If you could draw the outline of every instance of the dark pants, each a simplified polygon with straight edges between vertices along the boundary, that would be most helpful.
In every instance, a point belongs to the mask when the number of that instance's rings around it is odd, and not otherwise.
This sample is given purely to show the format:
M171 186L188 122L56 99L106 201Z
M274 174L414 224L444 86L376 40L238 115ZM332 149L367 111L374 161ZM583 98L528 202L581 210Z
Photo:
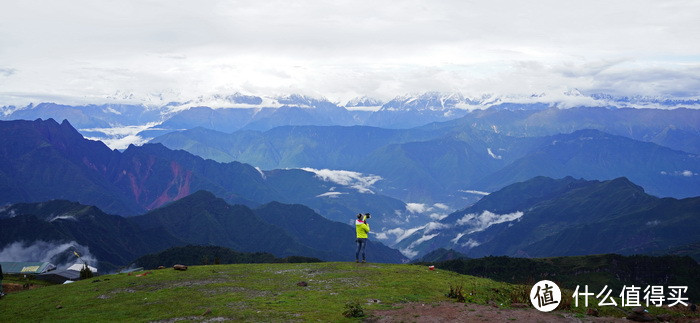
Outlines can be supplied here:
M367 242L367 238L357 238L356 242L357 242L356 260L359 260L360 251L362 255L362 260L366 260L365 250L366 248Z

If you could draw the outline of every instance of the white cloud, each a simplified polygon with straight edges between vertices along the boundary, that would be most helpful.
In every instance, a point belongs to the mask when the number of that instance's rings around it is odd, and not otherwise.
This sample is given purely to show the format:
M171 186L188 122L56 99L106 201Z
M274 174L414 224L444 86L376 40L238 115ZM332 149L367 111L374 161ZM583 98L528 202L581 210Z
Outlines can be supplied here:
M129 145L134 145L139 146L144 144L148 142L151 138L143 138L137 135L129 135L116 138L107 138L87 137L86 139L98 141L101 141L111 149L115 149L122 150L128 148Z
M423 243L432 239L439 235L439 233L435 233L437 234L425 234L415 241L410 244L407 248L406 248L402 250L406 250L410 253L412 253L411 250Z
M60 216L56 216L50 219L48 222L52 222L58 220L62 220L77 221L76 217L73 215L58 215Z
M262 179L266 179L266 176L262 169L260 167L256 166L257 167L254 167L259 173L261 175Z
M649 221L645 224L648 226L655 226L661 223L660 222L659 220L655 220L653 221Z
M472 213L464 215L463 217L457 220L456 225L461 226L469 226L467 232L468 234L485 230L487 228L495 224L513 221L520 219L525 214L520 211L501 215L485 210L480 214Z
M328 192L317 195L316 197L323 197L336 198L343 194L347 194L348 193L336 192Z
M418 252L410 248L403 248L398 250L405 256L412 259L413 258L417 256Z
M159 123L154 122L142 125L122 126L117 126L109 128L94 128L80 129L80 131L91 132L96 132L103 133L104 137L89 137L86 139L95 140L99 140L112 149L120 149L118 150L126 149L130 144L139 145L143 145L153 138L143 138L137 134L143 131L152 128Z
M426 204L418 203L406 203L406 210L412 213L423 213L427 211L428 210L428 206Z
M332 182L341 185L356 189L359 193L375 193L370 189L376 182L382 179L380 176L374 175L367 175L357 172L342 170L317 169L309 168L301 168L302 170L313 173L318 177L325 181Z
M474 240L470 238L469 240L464 243L461 244L462 247L465 247L472 248L477 246L481 244L475 240Z
M454 237L456 238L451 239L450 242L454 244L455 244L465 235L467 234L465 233L459 233Z
M438 221L443 219L447 217L448 215L449 214L441 213L432 213L428 216L432 219Z
M412 249L414 248L422 243L430 240L434 238L440 234L438 233L434 234L425 234L420 238L413 242L407 247L399 250L403 255L410 258L415 258L413 257L417 256L418 252Z
M502 159L502 156L494 154L492 150L490 149L492 148L487 148L487 152L493 159L497 159L498 160Z
M674 172L661 171L660 174L662 175L681 176L686 177L699 176L697 175L699 174L689 170L685 170L681 171L672 171Z
M490 193L482 191L474 190L459 190L459 192L467 193L469 194L480 195L485 196L490 194Z
M0 34L0 72L3 84L0 105L54 98L79 101L95 101L120 91L146 101L183 101L202 95L242 91L260 95L294 92L325 95L335 101L346 101L361 94L386 100L399 94L431 90L502 94L546 93L556 100L584 100L560 95L572 89L646 95L699 95L700 71L697 14L700 4L694 0L666 1L643 0L562 2L553 0L527 1L416 1L400 3L370 0L321 2L303 1L191 2L141 1L129 0L113 2L39 0L3 3L4 22Z
M425 234L427 234L435 230L443 229L452 227L450 225L439 222L430 222L425 225L424 235Z
M92 266L97 266L98 260L90 252L88 247L80 245L74 241L68 242L42 241L38 240L31 243L25 242L14 242L4 246L0 253L0 261L7 262L50 262L58 268L65 268L80 261L71 253L75 250L82 256L80 258Z
M411 244L411 247L414 247L426 241L430 240L439 235L439 233L435 233L437 234L425 234L420 238L415 241Z
M414 214L418 213L420 214L433 212L437 209L444 211L449 210L449 206L443 203L436 203L431 206L423 203L406 203L406 210ZM428 215L432 218L435 214L435 213Z
M385 240L389 239L389 237L385 232L382 232L375 234L375 237L380 240Z
M419 231L425 228L425 226L421 226L417 227L408 229L396 228L384 231L379 233L382 237L387 237L383 239L388 239L390 235L395 237L394 244L398 243Z

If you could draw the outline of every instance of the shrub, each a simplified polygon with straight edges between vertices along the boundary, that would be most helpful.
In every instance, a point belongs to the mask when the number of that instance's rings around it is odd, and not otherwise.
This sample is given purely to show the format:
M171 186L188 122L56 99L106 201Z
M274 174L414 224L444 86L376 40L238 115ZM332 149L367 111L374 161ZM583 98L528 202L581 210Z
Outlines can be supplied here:
M457 299L457 301L461 302L465 302L465 297L463 293L463 286L459 285L452 287L452 285L450 285L450 290L448 294L445 295L448 297Z
M84 266L80 271L80 279L85 279L94 277L92 271L86 266L88 265L84 265Z
M356 301L352 301L354 302L349 302L345 304L345 309L342 314L346 317L350 318L357 317L363 317L364 315L364 311L360 303Z
M529 304L530 301L529 296L529 291L528 286L522 285L514 285L510 291L510 300L511 304L514 303L520 303Z

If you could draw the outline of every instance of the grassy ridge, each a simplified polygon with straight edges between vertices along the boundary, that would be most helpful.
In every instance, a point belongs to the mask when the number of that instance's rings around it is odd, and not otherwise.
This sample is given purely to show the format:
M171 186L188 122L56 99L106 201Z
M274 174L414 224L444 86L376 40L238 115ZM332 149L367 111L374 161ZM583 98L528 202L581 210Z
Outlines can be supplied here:
M452 286L461 286L467 302L508 308L512 302L525 302L531 286L515 285L456 273L439 269L431 272L426 266L389 264L326 263L295 263L291 264L247 264L194 266L183 272L170 269L154 270L143 276L122 274L101 276L67 285L57 285L11 294L0 300L0 322L71 321L119 321L140 322L177 319L194 320L219 318L241 321L355 321L342 315L348 302L359 302L365 310L397 308L408 302L434 303L452 300L445 295ZM611 307L600 308L602 315L622 316L620 311ZM568 310L583 318L586 308L580 307ZM569 298L562 303L570 302L571 291L564 291ZM307 287L297 286L301 281L309 283ZM660 309L650 308L653 314Z
M189 245L182 247L174 247L155 254L151 254L140 257L133 262L134 265L146 269L155 269L160 266L171 267L176 264L191 265L228 264L253 263L305 263L322 262L316 258L297 256L291 256L283 258L277 258L272 254L263 252L247 253L237 252L228 248L213 246L195 246Z
M688 286L687 296L692 301L700 301L700 265L690 257L670 256L647 256L643 255L625 256L614 254L542 258L516 258L503 256L472 259L456 259L433 263L437 267L463 274L489 278L515 284L532 284L543 279L553 280L564 288L573 289L578 285L587 285L595 290L601 290L605 284L618 291L625 285L629 286L633 285L645 287L649 285L674 286Z
M76 320L95 321L148 321L201 316L208 309L212 310L206 317L223 317L228 319L254 321L305 320L347 320L342 315L346 302L359 301L365 309L389 309L394 304L409 302L434 302L448 300L444 294L449 291L449 285L463 285L483 292L473 295L473 301L483 303L491 300L501 303L506 302L511 285L440 270L430 271L424 266L379 264L331 263L300 264L254 264L195 266L184 272L169 269L153 271L144 277L123 274L103 276L66 285L56 285L9 295L0 301L0 322ZM307 287L296 286L299 281L309 282Z

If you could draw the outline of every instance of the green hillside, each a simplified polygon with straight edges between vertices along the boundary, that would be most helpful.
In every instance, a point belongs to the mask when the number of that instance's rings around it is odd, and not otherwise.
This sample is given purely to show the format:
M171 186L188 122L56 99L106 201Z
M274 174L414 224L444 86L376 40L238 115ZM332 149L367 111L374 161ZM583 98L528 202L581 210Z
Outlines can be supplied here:
M172 267L177 264L186 265L232 264L251 263L305 263L322 262L320 259L300 256L291 256L284 258L277 258L272 254L263 252L247 253L237 252L231 249L217 246L199 246L190 245L182 247L173 247L158 253L141 256L133 262L133 265L139 268L150 269L155 269L161 266Z
M616 290L621 290L623 286L646 286L650 285L681 286L688 286L687 297L692 301L700 301L700 269L700 265L690 257L671 256L667 255L654 257L642 255L625 256L614 254L543 258L517 258L504 256L473 259L457 259L429 263L441 268L463 274L489 278L510 283L521 284L547 279L555 281L563 288L575 289L576 285L589 285L592 289L599 290L607 285Z
M436 308L443 304L453 304L454 300L446 296L452 286L462 286L468 303L461 309L465 311L477 311L504 312L515 320L523 311L540 313L532 309L509 309L512 302L525 302L530 287L508 284L442 270L429 271L426 266L385 264L327 263L298 263L294 264L250 264L195 266L185 271L166 269L128 274L106 275L66 285L57 285L11 294L0 300L0 322L53 321L123 321L138 322L159 320L170 321L182 320L193 321L205 320L268 321L356 321L341 315L352 301L363 308L366 318L372 318L374 310L389 309L415 305ZM585 309L578 308L573 311L557 311L550 315L555 319L562 316L584 318ZM600 308L602 315L622 315L618 308ZM417 321L421 315L419 311L413 316ZM651 308L651 313L658 313L659 309ZM309 286L298 286L303 280Z

